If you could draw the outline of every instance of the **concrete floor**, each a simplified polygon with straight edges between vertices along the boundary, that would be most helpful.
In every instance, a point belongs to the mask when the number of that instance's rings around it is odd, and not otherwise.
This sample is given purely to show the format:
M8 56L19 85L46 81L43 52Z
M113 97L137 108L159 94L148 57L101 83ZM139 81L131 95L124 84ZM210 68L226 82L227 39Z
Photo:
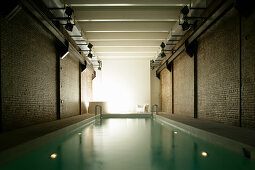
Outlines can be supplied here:
M201 119L195 119L191 117L186 117L173 114L168 114L160 112L159 115L172 120L177 121L190 126L203 130L234 140L242 143L245 144L255 147L255 130L244 128L237 127L228 125L221 123L219 123L212 121Z
M12 147L26 142L39 137L45 135L49 133L65 127L76 123L94 116L93 114L82 114L84 115L80 115L72 117L54 121L40 124L34 125L3 133L0 133L0 151L2 151Z

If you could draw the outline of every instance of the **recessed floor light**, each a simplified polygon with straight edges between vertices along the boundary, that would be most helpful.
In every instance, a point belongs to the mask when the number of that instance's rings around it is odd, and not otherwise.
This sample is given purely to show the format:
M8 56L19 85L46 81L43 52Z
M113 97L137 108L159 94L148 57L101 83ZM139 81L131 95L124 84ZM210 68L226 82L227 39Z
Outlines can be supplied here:
M57 154L55 153L51 154L50 157L51 159L55 159L57 156Z
M204 157L207 157L208 155L208 153L207 152L203 152L200 154Z

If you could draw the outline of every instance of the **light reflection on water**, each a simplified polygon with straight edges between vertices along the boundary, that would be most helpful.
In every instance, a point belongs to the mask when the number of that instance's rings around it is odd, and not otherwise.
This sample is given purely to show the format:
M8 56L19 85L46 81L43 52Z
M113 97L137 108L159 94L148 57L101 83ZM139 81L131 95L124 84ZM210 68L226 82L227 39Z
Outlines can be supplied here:
M17 160L1 169L22 169L63 170L122 170L188 170L192 169L197 170L204 169L208 170L245 169L255 169L254 162L214 145L209 144L203 141L178 131L178 134L173 133L177 130L172 129L153 120L149 119L106 119L102 120L97 120L95 124L90 125L39 149ZM48 159L52 153L57 153L57 159ZM203 151L208 152L208 157L200 156ZM81 132L81 136L77 134Z

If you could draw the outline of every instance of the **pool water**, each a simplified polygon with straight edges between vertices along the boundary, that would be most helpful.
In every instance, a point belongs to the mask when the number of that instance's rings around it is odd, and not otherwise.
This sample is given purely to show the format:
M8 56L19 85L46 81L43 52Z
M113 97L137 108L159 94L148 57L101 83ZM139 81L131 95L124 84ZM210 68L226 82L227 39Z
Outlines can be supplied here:
M3 167L0 167L1 170L75 170L246 170L255 170L255 162L237 154L184 133L159 122L149 118L131 119L125 119L114 118L110 119L97 120L87 126L80 129L40 148L14 161ZM57 156L55 159L49 158L54 152ZM202 151L208 154L206 157L202 156Z

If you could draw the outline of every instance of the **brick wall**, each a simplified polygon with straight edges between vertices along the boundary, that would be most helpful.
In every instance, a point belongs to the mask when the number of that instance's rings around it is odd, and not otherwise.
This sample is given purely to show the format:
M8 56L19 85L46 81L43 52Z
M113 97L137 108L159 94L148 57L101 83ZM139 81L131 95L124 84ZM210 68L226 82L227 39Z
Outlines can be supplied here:
M253 12L248 18L242 17L242 46L241 44L242 49L241 54L242 54L241 58L241 62L242 84L242 95L241 93L242 99L242 126L255 128L255 45L254 47L255 41L255 11L253 11Z
M56 120L56 113L57 109L56 98L57 100L56 91L56 58L55 41L54 37L45 30L34 18L24 11L22 9L13 19L7 22L6 20L1 21L1 79L2 101L2 112L3 130L9 130L34 124L54 120Z
M194 57L190 57L185 53L187 52L182 52L174 61L173 65L174 69L173 68L174 78L174 113L180 115L185 115L191 117L193 117L194 113Z
M79 103L80 99L79 88L79 73L80 75L79 66L79 61L74 59L69 55L68 54L65 58L60 60L60 101L61 99L60 108L60 117L63 118L69 117L80 114L80 107Z
M186 116L193 116L194 110L196 108L194 104L194 77L197 77L197 113L199 118L203 118L236 126L240 126L240 119L242 127L255 128L255 50L254 46L255 42L255 23L253 22L255 19L255 11L248 18L240 17L240 16L237 10L233 8L229 11L213 25L198 39L197 69L197 74L194 76L194 57L190 58L184 53L180 54L174 61L174 74L173 78L174 86L174 114L183 114ZM165 81L164 75L166 71L162 71L161 76L161 89L165 89L169 88L169 82Z
M92 72L91 72L87 69L85 69L81 74L81 113L83 114L88 113L88 104L87 106L86 108L86 103L89 103L92 99Z
M239 64L240 39L239 32L239 18L236 10L232 9L221 19L212 26L199 40L199 45L197 63L198 92L198 118L205 118L233 125L239 125L239 104L240 100L239 87L240 87Z
M160 82L161 86L160 93L160 101L161 105L160 107L162 112L165 112L169 114L172 113L172 84L172 77L171 72L167 69L165 67L165 69L161 71L160 76Z

